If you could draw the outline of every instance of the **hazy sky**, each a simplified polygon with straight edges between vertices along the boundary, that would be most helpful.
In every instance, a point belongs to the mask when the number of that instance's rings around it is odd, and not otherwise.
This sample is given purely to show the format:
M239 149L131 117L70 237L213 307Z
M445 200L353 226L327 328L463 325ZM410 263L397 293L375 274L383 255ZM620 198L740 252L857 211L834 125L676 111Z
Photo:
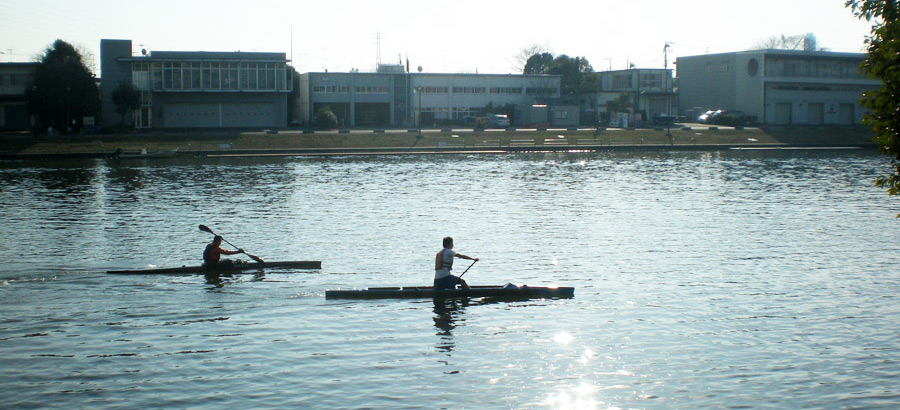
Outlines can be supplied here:
M759 0L751 1L643 0L469 1L389 0L367 1L322 0L310 1L230 1L160 0L139 2L124 0L0 0L0 61L31 61L58 38L93 52L98 66L100 39L132 39L136 53L142 48L164 51L257 51L286 53L298 71L373 71L379 56L382 63L405 62L407 56L413 69L421 65L424 72L455 73L511 73L520 70L515 58L525 46L540 45L556 55L585 56L596 71L625 68L629 62L639 67L663 67L663 45L670 41L669 63L679 56L747 50L765 39L782 35L815 34L820 47L843 52L862 52L870 24L856 20L841 0Z

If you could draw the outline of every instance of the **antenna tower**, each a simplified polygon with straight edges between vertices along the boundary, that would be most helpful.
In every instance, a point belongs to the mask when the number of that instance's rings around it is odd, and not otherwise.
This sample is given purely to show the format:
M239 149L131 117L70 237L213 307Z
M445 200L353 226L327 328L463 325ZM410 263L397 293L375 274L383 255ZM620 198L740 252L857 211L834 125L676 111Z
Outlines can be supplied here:
M381 67L381 46L380 33L380 29L376 34L376 71L380 65Z

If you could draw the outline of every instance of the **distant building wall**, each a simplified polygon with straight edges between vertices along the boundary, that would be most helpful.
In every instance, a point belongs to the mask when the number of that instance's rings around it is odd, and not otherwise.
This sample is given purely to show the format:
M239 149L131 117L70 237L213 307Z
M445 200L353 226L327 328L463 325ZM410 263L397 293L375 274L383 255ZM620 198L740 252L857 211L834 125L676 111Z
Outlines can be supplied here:
M0 63L0 130L27 130L31 128L33 122L27 108L26 91L33 83L33 77L36 63Z
M558 102L560 93L560 76L472 74L372 73L308 73L302 76L301 93L300 106L307 110L303 118L314 119L315 111L327 104L337 116L340 124L347 127L362 126L380 127L425 124L429 126L436 124L463 124L467 117L480 117L492 111L508 110L511 115L514 106L524 104Z
M116 108L112 96L114 90L122 83L132 83L131 63L124 61L132 56L132 40L102 39L100 43L100 59L101 81L100 85L101 97L101 118L99 124L103 127L118 125L121 121L121 115L116 112ZM127 125L132 125L131 117L126 116L125 121Z
M293 76L284 53L242 52L186 52L166 51L142 52L140 56L132 56L131 40L101 40L101 91L103 98L103 125L108 126L118 124L121 120L112 101L112 92L123 82L130 82L141 94L141 107L133 112L125 123L140 128L274 128L287 126L288 98L293 86Z
M882 86L881 82L864 76L858 69L865 56L857 53L812 52L785 50L755 50L751 51L677 58L677 68L681 113L721 109L741 111L748 115L756 116L761 123L775 125L858 125L867 111L858 101L864 92Z

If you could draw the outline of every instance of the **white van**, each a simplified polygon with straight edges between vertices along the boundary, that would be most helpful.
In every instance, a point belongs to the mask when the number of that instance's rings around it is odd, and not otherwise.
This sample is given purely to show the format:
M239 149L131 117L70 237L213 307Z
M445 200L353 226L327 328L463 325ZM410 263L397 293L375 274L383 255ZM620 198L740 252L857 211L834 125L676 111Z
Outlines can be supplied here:
M493 128L508 128L510 125L510 120L506 114L491 114L485 117L486 123L487 126Z

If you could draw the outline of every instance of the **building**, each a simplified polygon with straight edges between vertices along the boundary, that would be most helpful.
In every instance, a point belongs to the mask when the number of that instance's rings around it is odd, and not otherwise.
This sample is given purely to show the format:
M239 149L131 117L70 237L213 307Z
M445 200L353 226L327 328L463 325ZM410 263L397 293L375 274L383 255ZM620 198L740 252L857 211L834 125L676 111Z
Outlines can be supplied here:
M393 70L380 67L376 73L345 72L341 73L319 72L308 73L300 75L300 121L307 125L314 121L316 111L326 105L336 114L340 127L365 127L465 125L470 123L472 119L494 113L514 114L515 106L538 104L559 104L561 76L535 75L452 74L409 73L402 69ZM513 115L513 125L524 126L529 124L518 123Z
M26 90L33 82L33 76L37 63L0 63L0 130L7 131L29 130L32 126L32 119L28 112L26 96Z
M293 72L284 53L248 52L215 52L141 51L140 55L134 55L131 40L115 40L103 39L101 43L100 57L101 63L102 126L118 125L121 120L112 98L113 91L122 83L132 83L141 92L141 107L125 122L138 128L162 129L167 128L252 128L285 127L288 123L288 99L293 87Z
M596 112L598 119L608 119L613 120L611 126L621 126L644 125L657 121L663 121L668 117L676 115L678 103L678 95L675 90L675 83L670 69L633 69L607 71L598 73L600 77L600 90L589 98L581 101L582 111L588 112L592 110ZM625 95L630 103L628 112L613 112L618 110L611 107L612 103ZM627 115L627 123L619 124L621 117L617 120L611 117L612 113Z
M860 124L866 110L858 103L864 91L881 87L881 82L867 77L860 72L859 65L865 58L865 54L816 51L770 50L755 50L750 51L683 57L676 59L681 114L693 119L706 110L732 110L756 117L762 124L779 125L847 125Z

